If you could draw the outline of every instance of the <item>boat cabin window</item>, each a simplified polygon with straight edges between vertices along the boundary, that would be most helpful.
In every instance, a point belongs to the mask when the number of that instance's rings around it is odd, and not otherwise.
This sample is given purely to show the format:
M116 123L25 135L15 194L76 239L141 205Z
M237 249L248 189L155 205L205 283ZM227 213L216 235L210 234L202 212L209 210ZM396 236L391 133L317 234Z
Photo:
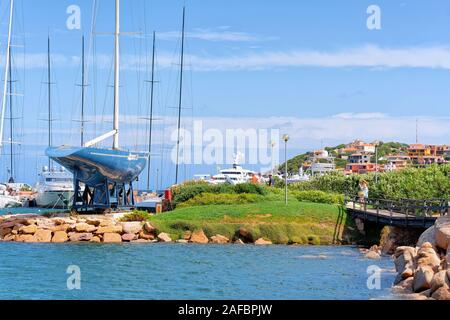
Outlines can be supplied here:
M70 178L46 178L46 182L72 182L72 179Z

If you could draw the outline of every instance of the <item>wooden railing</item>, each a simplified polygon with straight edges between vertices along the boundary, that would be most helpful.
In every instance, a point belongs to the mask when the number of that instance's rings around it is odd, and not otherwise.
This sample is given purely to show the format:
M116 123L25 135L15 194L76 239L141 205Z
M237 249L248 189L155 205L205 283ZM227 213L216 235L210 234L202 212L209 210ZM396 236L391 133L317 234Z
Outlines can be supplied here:
M432 217L450 215L450 199L426 199L422 200L412 199L406 199L394 200L370 198L362 199L360 197L347 195L344 200L346 207L351 207L355 210L359 209L366 212L371 211L375 211L378 216L381 211L387 211L392 217L394 213L403 214L407 217Z

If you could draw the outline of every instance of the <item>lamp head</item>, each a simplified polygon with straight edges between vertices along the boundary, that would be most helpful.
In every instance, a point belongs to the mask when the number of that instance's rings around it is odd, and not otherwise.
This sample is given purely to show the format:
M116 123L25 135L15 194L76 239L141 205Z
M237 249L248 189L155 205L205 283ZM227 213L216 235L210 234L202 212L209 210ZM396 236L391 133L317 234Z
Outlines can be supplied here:
M285 134L284 134L282 138L286 143L289 139L289 135Z

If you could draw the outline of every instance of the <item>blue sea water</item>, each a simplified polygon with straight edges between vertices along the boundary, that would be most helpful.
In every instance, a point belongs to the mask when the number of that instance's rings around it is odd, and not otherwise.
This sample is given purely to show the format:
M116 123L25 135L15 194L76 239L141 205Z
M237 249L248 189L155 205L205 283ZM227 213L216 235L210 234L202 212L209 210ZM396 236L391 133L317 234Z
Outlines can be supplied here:
M35 208L25 207L20 207L16 208L4 208L0 209L0 216L4 215L17 214L31 214L42 215L48 213L52 213L67 212L67 210L57 209L49 209L41 208L33 207Z
M93 244L89 243L69 244L29 244L2 242L0 246L0 299L203 299L355 299L390 298L390 288L394 278L393 264L388 257L378 260L366 260L355 247L333 246L281 246L225 245L161 244ZM375 264L382 269L380 290L368 290L367 285L367 267ZM73 264L80 268L80 289L69 290L67 286L68 275L67 270Z

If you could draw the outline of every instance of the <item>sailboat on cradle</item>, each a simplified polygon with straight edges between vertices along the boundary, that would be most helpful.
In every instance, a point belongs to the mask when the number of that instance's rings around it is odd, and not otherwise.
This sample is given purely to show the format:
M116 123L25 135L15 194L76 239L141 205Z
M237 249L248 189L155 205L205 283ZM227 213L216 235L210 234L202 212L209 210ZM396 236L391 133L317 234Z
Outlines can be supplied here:
M145 168L149 156L142 152L132 152L119 149L119 103L120 69L119 49L120 43L120 0L115 0L115 31L114 35L115 41L114 68L114 107L113 130L85 143L80 147L69 146L49 147L46 151L46 155L72 172L74 176L74 183L75 193L72 206L72 210L109 210L113 208L133 207L134 203L133 183ZM113 136L113 144L112 149L98 148L95 145Z

